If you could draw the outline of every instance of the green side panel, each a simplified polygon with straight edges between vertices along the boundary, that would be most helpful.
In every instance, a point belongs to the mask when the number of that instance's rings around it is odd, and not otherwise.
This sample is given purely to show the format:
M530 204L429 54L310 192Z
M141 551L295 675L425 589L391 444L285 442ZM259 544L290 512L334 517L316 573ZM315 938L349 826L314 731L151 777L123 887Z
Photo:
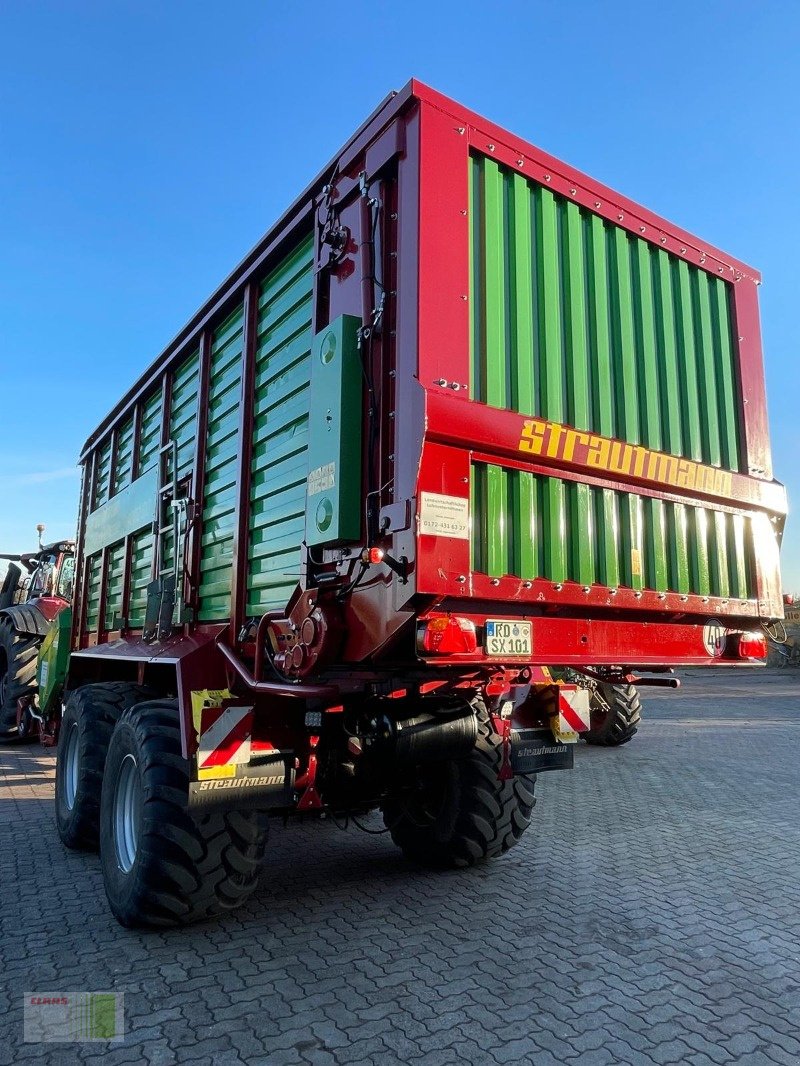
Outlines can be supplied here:
M343 314L318 334L312 344L307 488L305 540L311 546L357 540L361 536L362 518L361 469L362 414L364 381L359 344L360 318Z
M509 553L508 549L510 545L508 515L508 475L503 468L493 465L488 465L486 473L486 522L487 540L486 549L487 567L486 572L493 577L499 577L509 572Z
M709 284L709 275L701 271L694 271L692 275L692 294L695 330L695 349L698 355L698 374L699 396L702 412L711 412L711 417L702 417L703 453L707 461L716 466L721 466L721 431L718 400L716 367L717 359L712 332L711 294Z
M641 426L640 431L641 443L652 449L661 450L663 445L659 396L659 364L656 343L656 306L651 259L653 254L651 247L644 242L637 239L631 245L632 280L634 296L634 319L639 377Z
M665 507L668 518L668 542L669 586L670 590L683 594L688 594L692 589L689 566L688 525L687 513L689 509L681 504L666 503Z
M561 288L559 242L559 218L556 198L548 189L534 188L535 241L532 252L536 267L536 290L534 298L538 314L538 408L535 413L557 422L563 421L566 414L563 401L564 394L561 305ZM502 239L503 234L497 234L497 239Z
M200 621L222 620L230 616L232 555L235 517L235 495L238 469L239 441L239 406L241 387L243 331L243 307L238 307L214 332L212 338L209 374L209 396L205 450L205 486L202 513L201 554L199 578L199 607L198 616Z
M753 546L748 522L742 516L701 507L674 504L633 493L610 490L483 463L473 463L471 481L471 569L494 578L509 575L525 579L543 578L556 583L568 580L587 586L596 584L640 590L750 599Z
M96 629L98 624L102 563L102 553L99 552L87 560L88 572L86 616L86 630L90 632Z
M510 324L508 340L511 364L510 369L510 387L508 400L515 410L525 414L533 414L535 409L535 382L534 375L535 357L532 237L532 201L528 182L520 175L514 174L508 196L509 272Z
M156 467L152 467L87 517L84 536L84 551L91 554L118 541L148 524L153 524L158 486L158 472Z
M271 608L285 607L300 578L301 546L305 533L306 490L308 471L308 429L310 394L312 326L313 246L309 237L293 251L264 279L259 294L255 382L251 506L248 557L248 614L256 616Z
M37 661L38 704L40 712L50 713L51 703L56 706L55 702L61 695L69 662L72 619L72 608L68 606L59 612L47 633L39 650Z
M99 508L108 501L110 495L111 459L111 443L110 438L97 454L92 505L92 510Z
M640 444L639 421L637 355L634 342L633 308L634 302L631 271L631 240L625 230L615 227L607 232L611 270L611 323L613 375L615 386L616 428L615 436L623 440Z
M727 598L730 594L727 525L726 519L730 516L720 511L710 511L711 526L710 528L712 548L710 552L710 581L713 594Z
M120 543L109 548L107 555L107 583L104 628L108 630L120 628L122 615L122 602L124 567L124 543Z
M678 356L684 450L683 454L696 461L704 461L701 437L699 385L697 367L697 356L692 309L692 291L690 269L686 261L672 261L674 303L678 345Z
M539 571L540 566L539 562L540 548L536 518L538 511L538 485L533 475L523 471L509 471L511 519L510 523L512 552L511 571L524 579L533 579Z
M133 628L141 628L144 623L147 598L147 587L151 580L152 572L154 536L151 528L146 528L133 536L131 542L131 565L130 598L128 612L128 625Z
M689 531L690 574L691 591L706 596L711 594L709 563L709 530L708 513L706 509L701 507L686 508L689 514L688 532Z
M161 391L157 390L144 401L141 414L140 434L138 454L138 471L143 472L156 462L160 446L161 426Z
M506 287L506 241L493 241L492 234L506 232L504 181L499 166L487 160L483 176L483 221L484 231L482 239L485 306L483 344L488 357L484 360L485 378L481 393L489 405L502 407L506 405L507 384L506 313L508 302Z
M721 278L712 278L711 283L711 308L712 328L716 355L717 391L723 465L732 469L740 469L739 440L736 395L737 389L735 360L731 332L731 314L729 304L729 288Z
M655 498L643 497L645 544L644 553L647 566L643 582L647 588L661 592L669 590L666 518L664 502Z
M597 216L583 215L583 224L587 252L586 267L587 271L588 329L591 390L592 398L591 415L589 428L607 437L613 436L615 429L615 415L611 361L611 341L609 311L610 300L609 291L608 260L606 249L606 230L602 219Z
M170 439L177 443L177 475L179 480L191 473L194 461L199 387L199 351L195 351L176 371L172 383L170 414Z
M129 418L120 428L117 438L116 459L113 477L113 496L131 482L133 459L133 419Z
M752 566L752 535L748 521L744 515L728 515L729 577L732 597L746 599L753 595Z
M659 374L660 416L662 450L675 455L684 455L678 362L678 348L675 321L670 256L660 248L652 258L653 290L654 299L656 356Z
M740 468L736 361L728 283L652 244L487 157L475 153L469 161L472 397L492 405L553 420L714 465ZM585 397L588 408L587 424L581 424Z
M617 588L620 583L619 554L619 519L617 503L617 493L609 489L592 490L597 544L597 568L598 582L610 588Z

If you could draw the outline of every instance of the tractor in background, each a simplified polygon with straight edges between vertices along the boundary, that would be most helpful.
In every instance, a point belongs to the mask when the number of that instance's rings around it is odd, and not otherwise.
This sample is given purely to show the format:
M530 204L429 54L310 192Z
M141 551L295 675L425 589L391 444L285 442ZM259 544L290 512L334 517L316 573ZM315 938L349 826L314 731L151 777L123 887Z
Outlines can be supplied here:
M0 742L39 738L44 744L51 745L56 741L60 704L54 697L60 689L61 659L65 665L69 654L70 608L74 583L75 546L73 541L59 541L49 544L42 544L43 525L38 525L39 546L36 552L17 554L0 554L0 558L9 562L0 592Z

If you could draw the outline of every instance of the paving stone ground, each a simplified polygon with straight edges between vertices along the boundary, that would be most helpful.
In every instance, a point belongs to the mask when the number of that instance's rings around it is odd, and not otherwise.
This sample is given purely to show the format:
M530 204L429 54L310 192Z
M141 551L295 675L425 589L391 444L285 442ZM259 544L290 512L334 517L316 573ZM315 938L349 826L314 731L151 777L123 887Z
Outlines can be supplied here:
M387 837L340 831L330 823L275 824L261 888L246 908L223 922L165 933L122 931L106 909L97 856L66 852L57 840L52 813L54 756L38 747L0 749L0 1063L270 1064L513 1063L553 1065L800 1063L800 671L774 671L686 674L680 693L647 691L645 723L631 745L615 751L579 747L574 771L541 775L534 825L520 845L500 861L472 871L436 874L409 868ZM23 992L123 991L127 1032L123 1045L22 1043Z

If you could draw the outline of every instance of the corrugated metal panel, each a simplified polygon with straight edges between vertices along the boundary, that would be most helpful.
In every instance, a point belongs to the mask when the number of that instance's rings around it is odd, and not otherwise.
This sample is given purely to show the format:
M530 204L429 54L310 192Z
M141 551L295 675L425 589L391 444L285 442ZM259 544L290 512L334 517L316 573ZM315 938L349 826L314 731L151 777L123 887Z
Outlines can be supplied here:
M285 606L299 579L300 547L304 534L307 465L310 358L312 335L313 244L309 237L262 282L259 295L254 406L254 420L247 613L256 615L270 608Z
M606 221L566 199L487 158L476 156L471 159L472 397L492 405L538 416L737 471L740 465L735 363L727 283Z
M545 578L554 582L573 581L580 583L748 600L754 593L752 574L752 530L746 517L704 507L683 505L476 462L472 471L472 568L496 578L511 574L524 579Z
M199 380L199 351L195 351L175 372L172 384L170 419L170 438L177 443L178 463L178 479L182 478L191 472L193 462L197 415Z
M94 487L91 510L95 510L109 500L111 472L111 442L110 437L97 454L96 466L94 480Z
M138 457L138 470L140 474L156 462L160 444L161 422L161 391L159 390L149 396L143 403L142 409Z
M129 418L120 428L117 439L116 458L113 480L113 489L112 496L130 483L131 479L133 456L133 419Z
M99 617L99 607L102 565L102 553L98 552L87 560L88 574L87 587L86 630L90 632L97 628Z
M128 625L133 628L141 628L144 622L147 598L147 587L151 579L154 537L151 528L148 527L132 537L131 544L131 565L130 600L128 608Z
M122 615L122 601L124 566L124 542L109 547L107 557L107 582L104 627L109 630L118 628L120 619Z
M215 331L212 338L206 455L205 488L202 516L199 619L203 621L230 617L232 549L235 515L235 497L238 451L238 411L241 383L243 327L243 308L239 307Z

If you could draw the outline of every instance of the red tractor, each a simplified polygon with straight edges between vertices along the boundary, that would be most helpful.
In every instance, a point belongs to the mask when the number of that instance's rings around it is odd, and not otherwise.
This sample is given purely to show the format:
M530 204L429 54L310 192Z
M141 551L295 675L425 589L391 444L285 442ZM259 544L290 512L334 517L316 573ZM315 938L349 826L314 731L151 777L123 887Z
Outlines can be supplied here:
M9 562L0 593L0 741L26 738L34 733L34 699L37 689L37 659L40 647L57 616L71 603L74 582L75 542L63 541L43 545L40 538L45 526L38 527L39 545L37 552L18 554L0 554L0 558Z

